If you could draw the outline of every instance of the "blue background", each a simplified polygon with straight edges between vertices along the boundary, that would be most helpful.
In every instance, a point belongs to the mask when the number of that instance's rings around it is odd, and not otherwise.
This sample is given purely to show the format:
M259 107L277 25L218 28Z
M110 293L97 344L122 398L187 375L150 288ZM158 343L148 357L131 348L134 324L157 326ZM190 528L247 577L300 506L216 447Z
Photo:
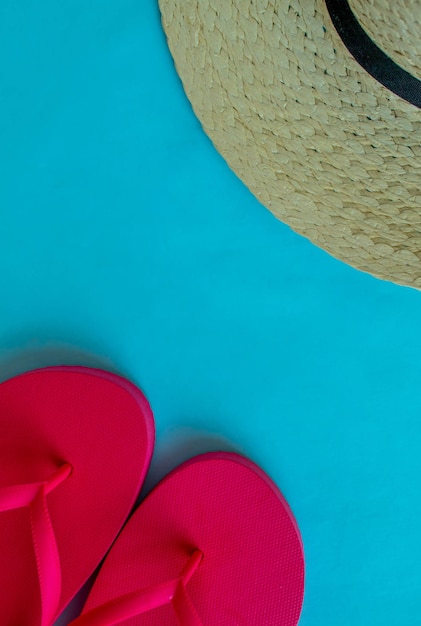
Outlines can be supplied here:
M157 423L157 448L148 487L179 460L206 449L234 448L253 458L275 479L291 504L303 534L307 563L307 587L301 626L419 623L421 540L420 451L421 293L382 282L340 263L294 233L258 204L217 154L193 114L174 69L161 28L157 4L152 0L109 2L2 0L0 7L0 134L1 195L0 264L0 371L2 380L31 367L59 363L97 365L119 371L140 385L151 401Z

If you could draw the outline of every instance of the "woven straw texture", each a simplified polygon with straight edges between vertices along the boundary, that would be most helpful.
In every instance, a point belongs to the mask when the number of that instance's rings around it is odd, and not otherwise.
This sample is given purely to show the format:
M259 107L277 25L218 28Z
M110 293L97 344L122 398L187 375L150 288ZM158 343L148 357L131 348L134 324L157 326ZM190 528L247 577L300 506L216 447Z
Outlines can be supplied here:
M421 163L421 112L383 87L357 64L334 29L323 0L161 0L161 13L170 48L186 92L205 131L231 167L257 198L281 220L339 259L376 276L414 287L421 288L421 193L419 186ZM381 2L379 14L386 15L392 5Z
M421 27L421 8L419 0L409 0L386 3L382 0L349 0L350 7L361 25L374 42L397 64L417 78L421 80L421 60L420 49Z

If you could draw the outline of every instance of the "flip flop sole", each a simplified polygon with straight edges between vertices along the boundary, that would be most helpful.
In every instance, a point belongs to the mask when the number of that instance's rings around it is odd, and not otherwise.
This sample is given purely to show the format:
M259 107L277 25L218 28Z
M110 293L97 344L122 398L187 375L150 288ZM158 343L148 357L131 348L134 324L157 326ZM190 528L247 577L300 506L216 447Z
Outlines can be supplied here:
M154 426L152 413L147 401L139 389L123 378L101 370L79 367L56 367L32 371L0 384L0 488L45 480L65 462L71 466L71 474L47 496L47 504L58 549L62 574L62 590L56 617L63 610L101 561L115 538L134 504L150 462L154 440ZM0 616L3 624L40 624L41 601L36 559L31 532L29 506L0 513L0 551L2 566L0 570Z
M296 626L300 616L304 591L304 559L302 542L297 524L287 503L274 483L251 461L233 453L209 453L190 460L173 471L152 491L130 519L106 559L81 615L114 599L139 590L158 586L178 576L197 549L203 553L202 561L185 587L203 626ZM124 621L124 626L180 626L173 607L169 603Z

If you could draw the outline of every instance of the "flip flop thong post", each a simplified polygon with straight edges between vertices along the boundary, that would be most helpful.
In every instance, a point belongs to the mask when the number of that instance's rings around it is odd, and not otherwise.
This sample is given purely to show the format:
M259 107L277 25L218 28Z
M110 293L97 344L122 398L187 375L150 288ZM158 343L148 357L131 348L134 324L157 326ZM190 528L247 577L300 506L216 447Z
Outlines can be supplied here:
M123 622L132 626L296 626L300 616L304 591L304 554L298 526L287 503L273 482L252 462L236 454L220 452L201 455L183 464L171 473L152 491L130 519L105 560L82 613L72 626L109 626Z
M140 390L121 377L104 371L80 367L53 367L29 372L0 384L0 540L0 612L2 624L13 625L50 626L100 563L133 507L151 459L154 440L154 423L149 405Z

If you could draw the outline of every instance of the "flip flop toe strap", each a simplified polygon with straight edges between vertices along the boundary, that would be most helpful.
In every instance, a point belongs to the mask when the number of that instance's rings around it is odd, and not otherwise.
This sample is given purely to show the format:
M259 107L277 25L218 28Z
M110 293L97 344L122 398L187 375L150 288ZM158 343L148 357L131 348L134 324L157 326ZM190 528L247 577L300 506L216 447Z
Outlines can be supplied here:
M166 604L172 604L180 626L203 626L201 621L186 589L187 584L201 562L203 555L201 551L196 550L191 556L180 576L167 582L142 589L114 599L87 612L72 622L71 626L111 626Z
M8 511L29 506L30 512L31 529L41 596L41 626L50 626L56 615L61 593L61 569L57 544L47 504L46 496L66 478L70 475L72 469L70 465L66 463L59 468L45 481L4 487L0 488L0 512Z

